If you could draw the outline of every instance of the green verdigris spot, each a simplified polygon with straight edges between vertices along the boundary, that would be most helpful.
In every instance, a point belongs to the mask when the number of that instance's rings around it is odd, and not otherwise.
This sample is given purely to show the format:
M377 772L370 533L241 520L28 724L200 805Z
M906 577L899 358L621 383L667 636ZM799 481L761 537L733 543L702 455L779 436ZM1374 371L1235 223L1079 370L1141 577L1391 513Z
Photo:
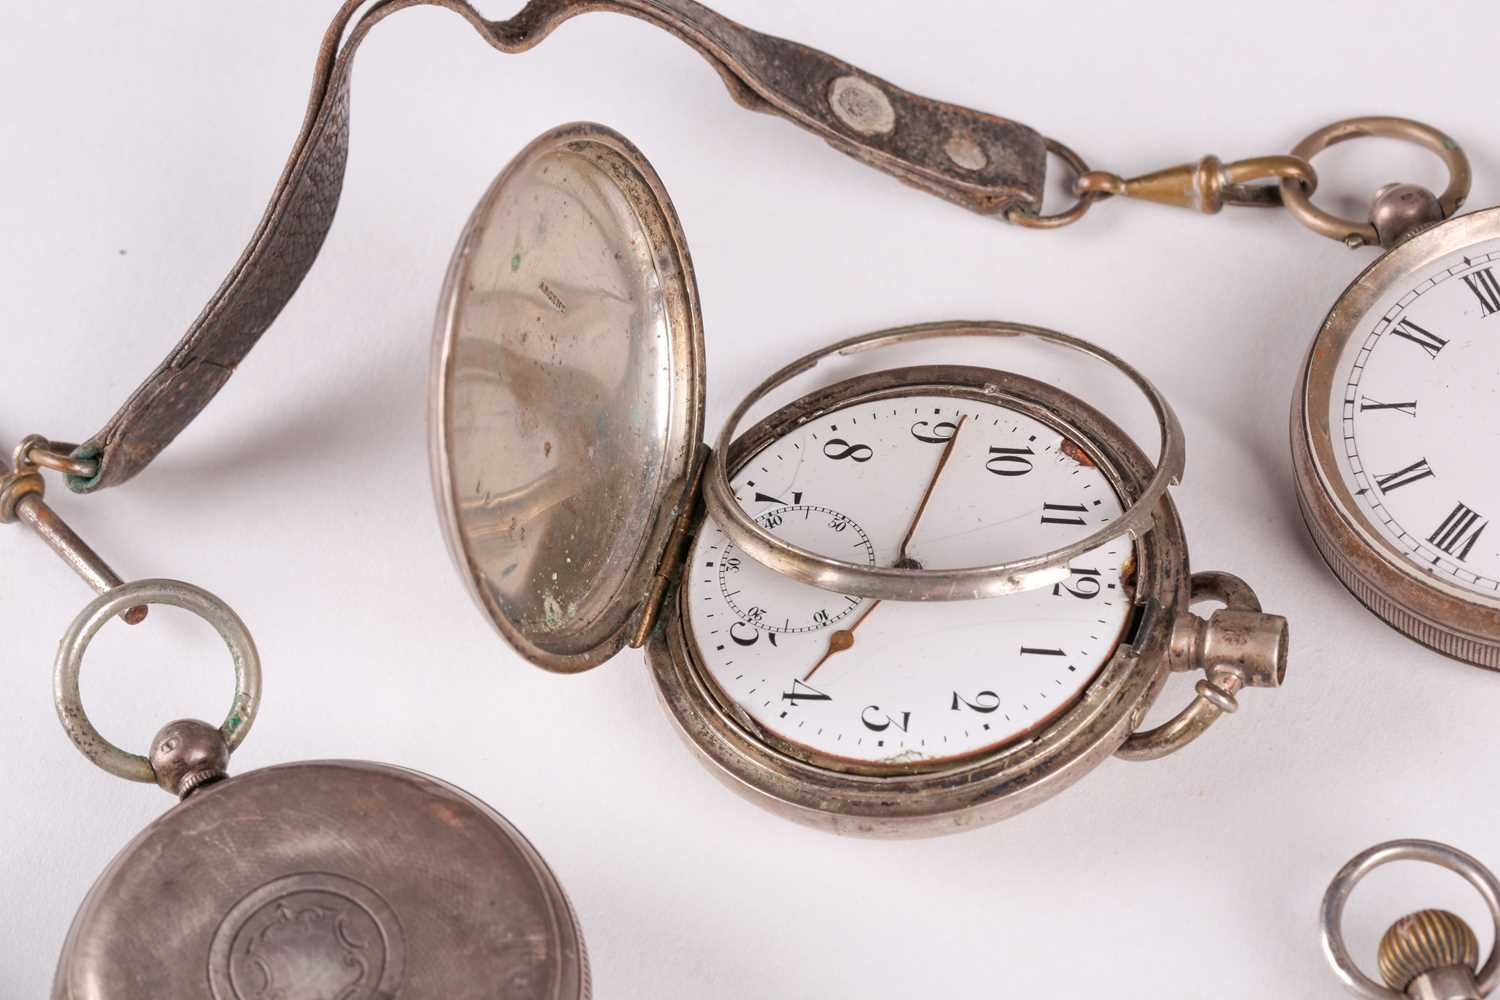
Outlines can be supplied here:
M511 261L511 269L513 273L517 272L521 266L522 256L518 251L517 253L513 254Z

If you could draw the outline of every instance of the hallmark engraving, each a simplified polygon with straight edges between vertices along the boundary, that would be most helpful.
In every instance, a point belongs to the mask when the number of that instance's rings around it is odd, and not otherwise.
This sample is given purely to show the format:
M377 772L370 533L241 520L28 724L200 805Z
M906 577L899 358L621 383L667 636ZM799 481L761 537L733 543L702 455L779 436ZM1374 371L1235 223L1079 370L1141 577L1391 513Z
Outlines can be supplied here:
M355 881L329 873L301 873L278 878L247 895L224 916L211 945L208 972L214 1000L380 1000L394 995L400 984L403 961L401 930L396 914L377 892Z
M539 289L547 299L551 305L561 313L567 313L568 309L567 305L561 297L549 287L545 281L541 281L538 285Z

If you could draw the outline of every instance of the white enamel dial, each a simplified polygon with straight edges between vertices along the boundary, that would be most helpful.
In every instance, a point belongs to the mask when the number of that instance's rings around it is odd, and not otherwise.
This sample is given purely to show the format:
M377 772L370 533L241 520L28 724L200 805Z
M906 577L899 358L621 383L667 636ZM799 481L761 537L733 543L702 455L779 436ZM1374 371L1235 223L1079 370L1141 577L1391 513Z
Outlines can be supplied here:
M740 635L749 635L748 625L765 632L788 633L808 632L835 625L853 614L859 602L851 601L831 602L812 600L798 589L781 588L775 571L737 552L726 550L711 568L716 570L720 594L741 625ZM831 554L837 552L845 559L875 565L875 546L863 529L845 514L824 506L798 503L770 507L756 516L756 521L790 543L815 551Z
M1448 255L1405 279L1372 306L1345 345L1333 377L1334 390L1327 404L1338 473L1362 515L1405 571L1443 587L1493 601L1500 600L1500 523L1500 471L1493 459L1500 451L1500 240L1490 240Z
M779 576L736 549L711 519L699 531L684 576L685 615L699 664L723 699L737 705L777 741L808 759L881 770L968 756L1016 740L1070 706L1114 652L1132 616L1133 545L1123 537L1074 560L1072 577L1056 586L996 599L947 602L879 602L823 591ZM1079 445L1039 419L996 403L914 389L912 394L860 401L823 414L772 441L731 477L740 502L760 523L790 541L827 555L877 565L897 565L909 530L905 564L936 569L993 563L1041 553L1081 538L1122 515L1122 503L1110 480Z

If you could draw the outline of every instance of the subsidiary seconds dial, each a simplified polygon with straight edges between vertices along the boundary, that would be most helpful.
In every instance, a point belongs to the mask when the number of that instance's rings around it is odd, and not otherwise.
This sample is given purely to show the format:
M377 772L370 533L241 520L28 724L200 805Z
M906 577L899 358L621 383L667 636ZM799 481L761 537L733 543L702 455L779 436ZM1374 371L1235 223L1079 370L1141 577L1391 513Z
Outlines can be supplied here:
M720 594L739 621L731 629L731 637L738 645L753 644L755 632L782 633L808 632L829 627L846 618L863 601L852 596L827 594L822 598L795 591L789 596L782 577L727 543L715 558L708 560L707 569L717 569ZM875 565L875 549L865 531L848 516L828 507L801 504L801 491L792 493L795 504L777 506L758 515L755 520L763 527L791 543L816 551L839 552L844 557ZM757 503L781 503L779 498L756 492Z

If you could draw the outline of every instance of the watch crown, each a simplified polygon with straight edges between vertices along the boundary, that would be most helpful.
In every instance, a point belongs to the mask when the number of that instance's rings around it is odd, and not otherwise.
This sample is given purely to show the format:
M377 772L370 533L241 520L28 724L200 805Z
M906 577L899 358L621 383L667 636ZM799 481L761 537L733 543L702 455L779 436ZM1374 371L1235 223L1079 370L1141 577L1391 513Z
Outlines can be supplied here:
M1427 909L1400 918L1383 935L1378 948L1378 964L1382 978L1390 988L1403 992L1418 977L1436 970L1460 965L1472 973L1479 961L1479 946L1475 933L1462 918L1448 911Z

